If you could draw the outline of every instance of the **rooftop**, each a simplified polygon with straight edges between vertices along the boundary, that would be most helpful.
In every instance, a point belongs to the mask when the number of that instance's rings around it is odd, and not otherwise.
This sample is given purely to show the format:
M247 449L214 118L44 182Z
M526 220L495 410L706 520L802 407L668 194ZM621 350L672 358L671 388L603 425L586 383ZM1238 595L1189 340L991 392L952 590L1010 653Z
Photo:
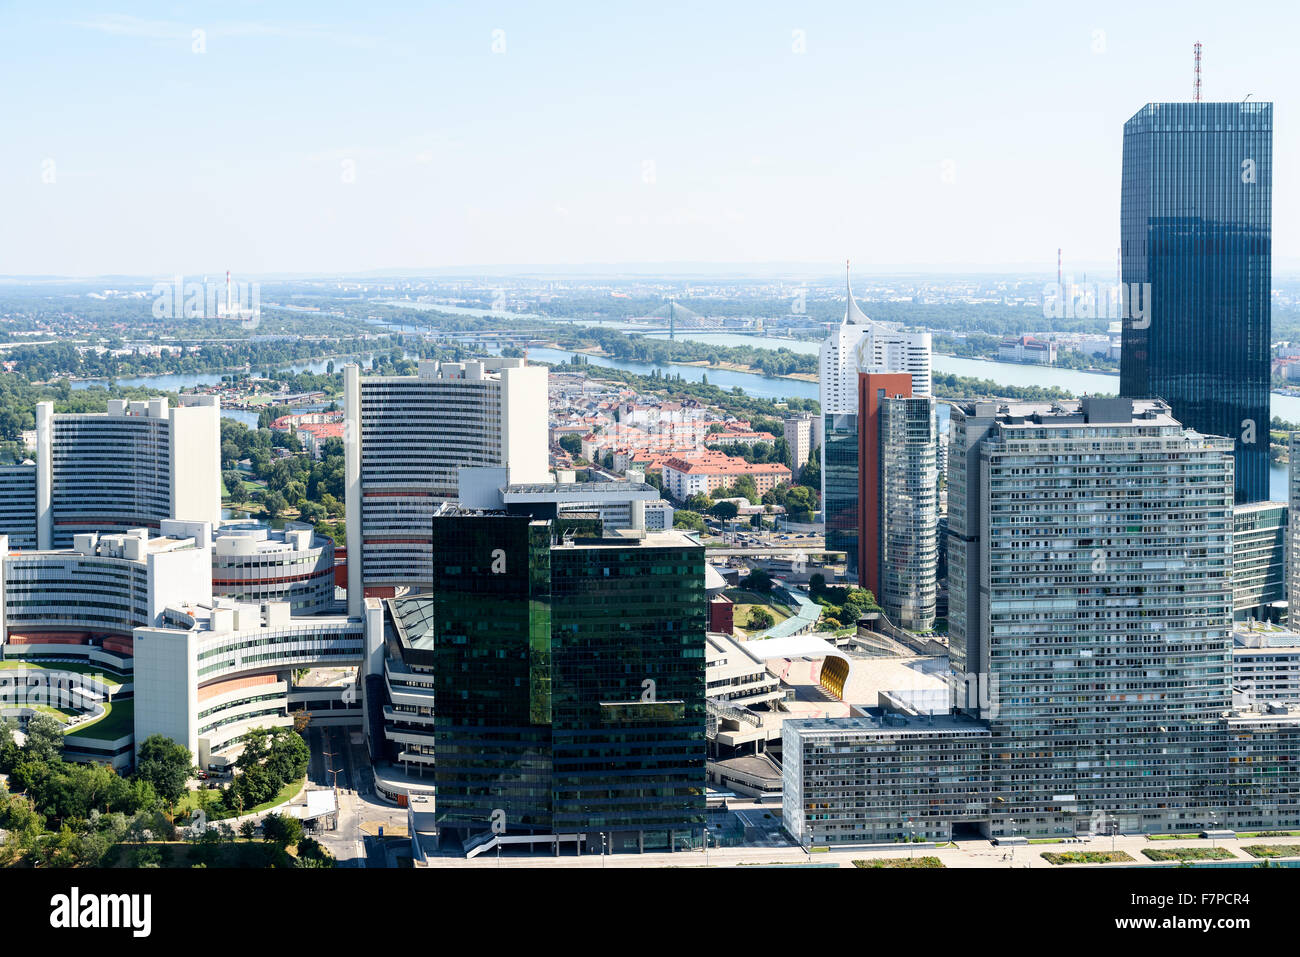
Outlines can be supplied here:
M866 709L861 713L850 717L789 719L784 723L784 727L793 729L802 736L843 734L855 732L870 733L876 732L895 734L900 733L921 735L944 731L957 731L975 734L988 734L988 727L986 723L962 714L924 715L920 716L906 715L874 709Z

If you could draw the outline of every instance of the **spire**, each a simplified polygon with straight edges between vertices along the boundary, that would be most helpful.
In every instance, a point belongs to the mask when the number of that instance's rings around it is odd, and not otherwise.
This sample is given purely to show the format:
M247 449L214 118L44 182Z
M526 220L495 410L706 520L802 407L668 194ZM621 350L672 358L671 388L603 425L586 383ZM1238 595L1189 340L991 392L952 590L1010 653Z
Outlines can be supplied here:
M846 259L846 281L847 301L845 317L843 322L849 324L860 324L865 325L870 322L869 318L860 310L853 296L851 285L851 277L849 273L849 260Z

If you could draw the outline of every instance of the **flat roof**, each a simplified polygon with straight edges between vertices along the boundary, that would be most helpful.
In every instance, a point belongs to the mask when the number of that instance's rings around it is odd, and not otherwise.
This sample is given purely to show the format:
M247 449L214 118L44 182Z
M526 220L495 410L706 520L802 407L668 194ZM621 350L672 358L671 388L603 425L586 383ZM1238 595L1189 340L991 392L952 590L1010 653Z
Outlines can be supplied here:
M925 734L946 731L953 731L988 734L989 730L987 723L963 714L911 715L865 708L861 714L840 718L815 718L787 719L783 726L792 728L801 735L864 732Z

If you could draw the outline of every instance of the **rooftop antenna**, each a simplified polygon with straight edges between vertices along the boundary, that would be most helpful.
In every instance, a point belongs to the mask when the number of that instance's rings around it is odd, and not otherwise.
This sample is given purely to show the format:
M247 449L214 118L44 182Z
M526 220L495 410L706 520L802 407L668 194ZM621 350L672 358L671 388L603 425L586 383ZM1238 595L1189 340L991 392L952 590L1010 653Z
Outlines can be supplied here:
M1195 74L1194 87L1194 102L1201 102L1201 73L1202 43L1198 40L1194 45L1194 70Z

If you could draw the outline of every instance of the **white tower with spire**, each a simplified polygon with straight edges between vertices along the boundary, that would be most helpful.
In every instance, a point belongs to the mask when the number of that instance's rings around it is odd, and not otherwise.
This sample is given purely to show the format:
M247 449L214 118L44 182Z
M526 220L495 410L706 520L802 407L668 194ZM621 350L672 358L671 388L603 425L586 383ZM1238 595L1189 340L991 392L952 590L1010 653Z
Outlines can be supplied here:
M912 375L914 396L932 395L931 358L931 333L905 331L896 324L873 321L859 307L852 292L849 263L846 259L846 306L844 318L823 343L819 351L819 398L823 414L857 413L857 381L859 372L906 372Z

